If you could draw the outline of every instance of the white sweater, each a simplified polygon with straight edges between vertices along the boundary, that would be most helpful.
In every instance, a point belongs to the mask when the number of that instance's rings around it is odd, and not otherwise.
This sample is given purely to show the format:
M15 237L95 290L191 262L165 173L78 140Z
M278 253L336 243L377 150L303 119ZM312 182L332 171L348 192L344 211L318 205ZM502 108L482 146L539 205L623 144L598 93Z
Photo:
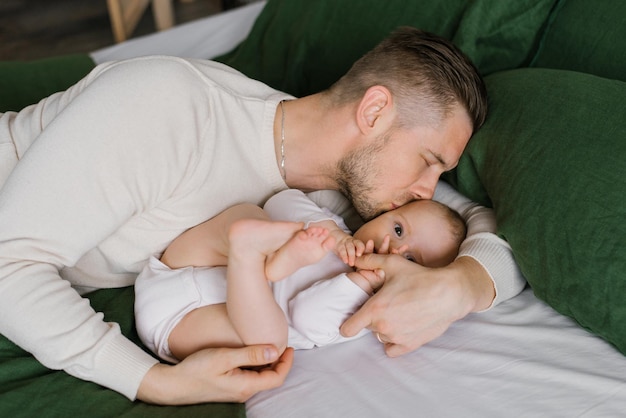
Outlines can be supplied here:
M231 206L245 201L260 204L285 186L277 167L273 138L273 124L277 103L287 96L218 63L167 57L150 57L101 65L74 86L20 112L0 114L0 200L0 332L33 355L46 366L106 386L134 399L143 376L157 361L123 337L117 324L105 323L74 288L107 288L131 285L150 255L158 255L180 233ZM486 267L497 284L499 301L519 293L524 283L506 243L478 237L463 247ZM10 177L4 179L19 159Z
M231 206L245 201L260 204L285 186L276 163L273 135L274 117L278 101L289 97L217 63L159 57L101 65L76 85L18 113L6 113L0 116L0 144L13 142L21 160L0 192L0 332L31 353L48 368L66 370L69 374L107 386L133 399L144 374L157 361L122 336L116 324L107 324L70 285L97 288L130 286L150 255L159 254L177 235Z

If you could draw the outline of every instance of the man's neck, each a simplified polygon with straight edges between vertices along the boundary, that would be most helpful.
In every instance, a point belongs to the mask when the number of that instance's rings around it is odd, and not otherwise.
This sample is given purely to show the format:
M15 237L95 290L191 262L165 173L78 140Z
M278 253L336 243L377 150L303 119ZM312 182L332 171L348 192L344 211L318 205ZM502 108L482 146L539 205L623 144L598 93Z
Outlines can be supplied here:
M333 109L326 105L321 94L317 94L286 102L277 108L274 131L277 160L279 167L284 156L284 168L285 180L289 187L307 191L325 189L338 189L335 174L338 161L347 152L349 133L349 109ZM282 139L284 131L284 142Z

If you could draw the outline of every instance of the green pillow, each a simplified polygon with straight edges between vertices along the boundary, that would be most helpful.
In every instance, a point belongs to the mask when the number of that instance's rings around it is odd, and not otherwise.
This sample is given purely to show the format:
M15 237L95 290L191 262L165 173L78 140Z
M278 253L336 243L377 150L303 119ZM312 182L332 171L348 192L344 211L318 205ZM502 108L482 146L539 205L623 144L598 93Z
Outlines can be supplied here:
M453 41L470 56L481 72L485 73L517 67L529 61L539 39L539 35L556 0L519 0L514 2L497 0L478 0L470 2L463 0L384 0L361 0L357 2L346 0L269 0L254 25L248 37L233 51L216 59L274 87L297 96L303 96L325 89L344 74L354 62L399 26L409 25L433 32Z
M48 370L31 355L0 335L0 417L87 417L94 418L125 417L129 418L140 417L168 418L175 417L185 418L202 417L245 418L245 408L243 404L215 403L189 406L169 407L152 405L139 402L131 402L125 397L115 392L92 383L80 380L69 375L62 371ZM134 291L132 287L100 290L88 295L92 305L96 311L104 312L105 320L119 323L123 333L136 343L141 344L134 329Z
M555 11L546 30L536 57L532 61L531 66L560 69L566 69L588 73L608 78L612 78L626 81L626 1L591 0L561 0L559 6Z
M65 90L85 76L95 65L92 59L87 54L74 54L32 61L0 61L0 113L11 110L17 111L46 97L56 92Z
M626 159L626 83L570 71L526 68L504 72L485 77L491 102L487 121L471 140L452 179L459 190L470 197L494 208L496 214L499 234L511 244L516 259L535 294L560 312L573 318L583 326L614 344L622 353L626 354L626 175L624 168Z

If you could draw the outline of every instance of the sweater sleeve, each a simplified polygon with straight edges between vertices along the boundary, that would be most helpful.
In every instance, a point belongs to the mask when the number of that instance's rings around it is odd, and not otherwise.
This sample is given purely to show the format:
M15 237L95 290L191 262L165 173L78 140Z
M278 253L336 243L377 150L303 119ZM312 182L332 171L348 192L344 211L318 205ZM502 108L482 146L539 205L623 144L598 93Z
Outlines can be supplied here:
M87 300L81 297L59 273L64 266L72 266L85 254L135 216L167 198L181 180L183 170L193 163L192 148L178 145L179 159L189 158L184 164L173 164L167 154L173 151L159 143L149 142L154 138L163 138L162 129L177 129L180 118L171 115L178 87L173 73L151 75L151 71L142 71L142 77L129 77L124 69L105 71L79 93L73 90L71 101L63 93L50 99L63 104L45 103L47 109L59 108L59 112L41 132L33 128L36 138L0 191L0 333L31 353L48 368L64 370L71 375L103 385L133 399L145 374L157 361L122 335L117 324L103 322L103 314L94 311ZM35 107L28 110L30 117L22 123L35 125L45 109ZM112 286L103 279L102 287ZM139 93L151 90L151 95Z
M525 287L526 281L513 257L512 249L507 242L496 236L496 221L494 213L491 209L481 206L462 195L445 182L439 181L433 199L445 204L457 211L464 219L467 225L467 236L461 246L458 257L467 256L476 260L488 273L494 284L496 296L487 310L494 306L519 294Z

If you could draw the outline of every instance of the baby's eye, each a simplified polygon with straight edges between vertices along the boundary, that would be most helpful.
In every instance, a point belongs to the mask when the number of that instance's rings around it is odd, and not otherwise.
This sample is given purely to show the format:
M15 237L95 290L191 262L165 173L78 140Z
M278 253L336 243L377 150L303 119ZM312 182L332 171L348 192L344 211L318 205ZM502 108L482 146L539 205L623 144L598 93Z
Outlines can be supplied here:
M394 227L394 231L398 237L401 237L403 232L402 226L398 224L395 224Z
M415 256L414 258L413 255L409 254L404 254L404 257L408 260L412 262L416 262Z

